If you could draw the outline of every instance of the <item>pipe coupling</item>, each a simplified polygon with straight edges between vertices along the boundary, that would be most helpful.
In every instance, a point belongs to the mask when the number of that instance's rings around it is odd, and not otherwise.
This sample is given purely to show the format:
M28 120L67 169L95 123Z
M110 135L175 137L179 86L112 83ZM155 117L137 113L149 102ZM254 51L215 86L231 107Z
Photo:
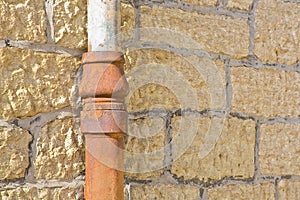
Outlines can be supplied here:
M124 103L124 98L128 93L129 87L123 72L124 58L120 52L106 51L104 52L89 52L84 54L82 59L83 67L83 74L79 90L79 94L84 100L84 105L81 114L81 130L83 134L103 134L115 137L123 137L127 132L127 123L128 115Z

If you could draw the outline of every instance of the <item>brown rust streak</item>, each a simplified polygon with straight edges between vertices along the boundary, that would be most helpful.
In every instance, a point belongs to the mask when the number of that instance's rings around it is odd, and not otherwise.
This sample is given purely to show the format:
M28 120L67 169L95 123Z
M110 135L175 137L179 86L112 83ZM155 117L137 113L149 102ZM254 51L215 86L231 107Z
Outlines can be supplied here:
M103 162L107 162L112 165L116 165L115 168L122 168L123 160L123 156L122 152L117 149L119 148L111 148L109 143L113 143L116 147L123 148L123 138L118 138L108 137L105 139L102 137L96 139L90 135L85 135L87 147L86 148L86 174L85 197L86 199L101 200L120 200L124 198L123 189L124 189L123 172L115 169L103 163Z

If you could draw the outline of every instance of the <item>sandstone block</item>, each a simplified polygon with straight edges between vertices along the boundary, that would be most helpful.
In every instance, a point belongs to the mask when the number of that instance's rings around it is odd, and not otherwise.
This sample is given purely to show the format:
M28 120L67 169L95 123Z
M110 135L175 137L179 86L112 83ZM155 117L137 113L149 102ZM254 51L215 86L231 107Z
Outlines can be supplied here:
M281 180L278 185L279 195L279 200L292 199L299 199L300 197L300 181L285 180Z
M158 199L163 200L178 199L199 200L200 198L200 192L199 188L192 186L184 186L172 185L168 185L150 186L145 185L141 186L133 187L130 194L130 199L135 200L141 200Z
M153 42L153 43L170 45L178 48L199 49L212 53L229 55L235 58L242 58L248 56L249 38L249 27L246 19L240 19L217 15L204 15L193 12L186 12L179 9L174 9L154 7L150 8L151 7L141 6L141 28L153 27L157 29L145 29L141 31L141 42Z
M74 82L73 78L76 70L80 65L79 59L64 56L56 54L50 54L35 52L31 50L25 50L14 48L2 48L0 51L0 72L3 76L0 80L0 100L2 109L0 111L1 118L10 119L18 117L24 117L36 115L37 113L46 112L65 107L70 105L71 99L71 89Z
M260 115L266 117L298 117L300 110L300 75L296 72L286 72L281 70L271 69L258 69L239 67L232 70L232 79L231 77L233 94L232 99L232 108L234 112L240 112L250 114Z
M67 118L63 119L58 119L51 122L42 127L39 137L37 141L37 155L34 162L35 172L35 177L39 179L72 179L77 175L84 170L84 145L82 136L79 131L79 127L75 126L75 125L80 123L71 118Z
M121 15L121 36L122 41L129 39L132 39L134 35L133 30L135 26L135 15L133 6L129 4L125 3L121 3L121 11L120 9Z
M230 185L219 187L221 188L208 189L208 198L211 200L235 199L244 200L252 199L259 200L275 200L275 190L274 183L262 183L260 184L244 184Z
M253 2L253 0L229 0L228 3L228 5L226 5L230 8L235 9L245 10L249 10L251 5Z
M9 126L7 127L0 127L0 152L1 156L0 169L0 180L10 179L23 178L26 170L29 165L29 151L28 146L32 139L31 135L27 131L20 128Z
M250 120L242 120L234 118L225 119L217 118L196 118L192 116L186 116L182 117L176 117L172 122L173 131L172 135L173 139L172 149L173 161L171 172L175 174L178 177L183 177L185 180L198 179L202 181L218 180L224 177L247 178L252 177L254 173L254 156L255 134L255 122Z
M224 64L220 61L194 56L185 57L165 50L136 50L132 49L127 52L126 57L126 64L125 71L130 87L130 92L126 100L128 104L128 111L133 112L146 110L161 109L169 110L182 108L181 109L203 110L208 108L215 109L222 109L225 105L225 79Z
M26 186L24 187L19 187L19 188L0 191L0 199L3 200L21 199L24 200L55 200L68 199L73 200L78 199L75 197L79 197L79 193L76 192L81 190L83 189L77 188L40 188L42 189L32 186Z
M275 124L263 124L261 127L261 136L259 157L260 163L260 170L263 175L300 175L300 142L299 138L300 124L289 124L277 123Z
M215 6L217 4L217 0L177 0L179 1L187 3L194 5L209 6Z
M296 63L300 58L300 31L299 27L300 21L299 17L300 7L300 2L296 3L286 2L278 0L269 1L269 0L258 1L258 5L256 11L256 28L255 47L254 49L255 53L260 60L265 63L277 63L277 62L288 65L292 65Z
M44 8L44 1L31 1L19 0L15 1L11 0L2 0L0 3L0 11L1 9L0 18L0 39L8 38L16 40L26 40L41 43L45 43L47 39L46 36L46 16Z
M54 39L56 44L60 46L71 48L82 49L87 49L87 2L80 0L69 1L59 0L55 0L54 7L54 18L53 16L54 24Z
M165 133L166 129L164 120L161 118L152 118L149 117L141 119L135 119L129 120L129 126L128 135L125 141L125 156L124 154L125 171L130 173L126 173L126 176L130 178L141 179L145 179L149 178L158 177L161 175L163 169L164 155L164 143Z

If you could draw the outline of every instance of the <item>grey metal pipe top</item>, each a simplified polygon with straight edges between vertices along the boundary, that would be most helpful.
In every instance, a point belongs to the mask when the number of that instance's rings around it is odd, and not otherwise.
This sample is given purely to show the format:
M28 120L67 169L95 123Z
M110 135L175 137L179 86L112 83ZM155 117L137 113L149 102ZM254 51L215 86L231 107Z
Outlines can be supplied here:
M88 47L88 51L117 51L118 47L117 35L120 29L120 0L88 0Z

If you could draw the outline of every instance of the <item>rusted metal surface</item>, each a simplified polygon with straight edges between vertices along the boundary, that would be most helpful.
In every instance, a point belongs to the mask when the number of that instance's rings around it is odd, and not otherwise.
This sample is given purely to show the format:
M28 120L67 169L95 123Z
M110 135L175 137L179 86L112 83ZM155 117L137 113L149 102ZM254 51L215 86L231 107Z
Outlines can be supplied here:
M80 96L84 98L93 97L105 97L122 98L127 95L128 91L128 84L124 75L123 67L124 63L124 60L121 53L115 52L88 52L83 55L83 61L84 65L82 79L79 91Z
M84 133L94 134L103 133L107 134L114 133L127 133L127 119L128 115L126 111L123 103L110 102L93 102L91 103L86 103L81 115L81 131Z
M124 179L123 172L110 167L102 163L106 162L121 168L122 168L123 162L123 155L121 151L117 151L116 149L123 149L123 137L115 137L105 136L85 135L87 145L86 152L86 172L85 195L85 199L90 200L120 200L124 199ZM113 143L117 148L111 148L109 143ZM102 159L102 162L98 161Z
M118 47L117 34L120 28L120 16L119 12L120 0L88 0L88 53L83 55L83 74L79 92L80 96L84 99L85 104L81 114L81 130L86 139L86 172L85 199L90 200L120 200L124 199L123 189L124 191L123 162L123 138L127 131L127 113L123 101L128 92L128 85L124 76L123 68L124 60L121 53L116 52Z
M86 172L85 195L85 199L90 200L120 200L124 199L124 179L122 170L123 168L123 139L127 131L127 113L123 101L128 92L128 84L125 79L123 69L124 59L120 53L108 51L109 52L88 52L83 57L83 75L79 93L84 100L85 104L81 113L81 130L86 139Z

